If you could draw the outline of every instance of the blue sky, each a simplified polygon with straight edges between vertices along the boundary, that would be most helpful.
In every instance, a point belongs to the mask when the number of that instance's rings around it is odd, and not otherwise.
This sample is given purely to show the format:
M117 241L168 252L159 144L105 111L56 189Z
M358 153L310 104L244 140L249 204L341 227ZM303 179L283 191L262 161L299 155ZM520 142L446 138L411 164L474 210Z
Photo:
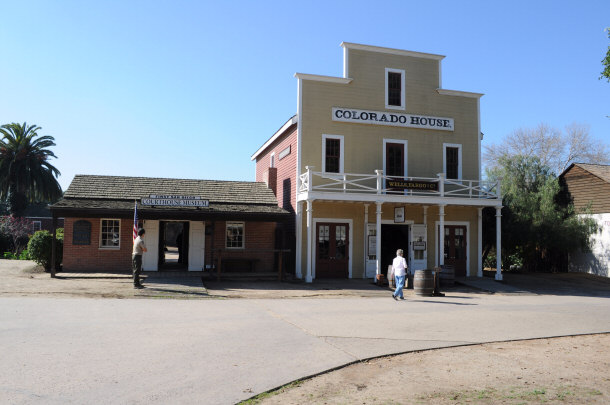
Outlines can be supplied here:
M55 164L61 172L60 183L65 190L75 174L99 174L254 181L254 164L249 158L296 110L296 72L342 76L342 41L447 55L442 68L444 88L485 93L481 101L482 125L486 143L496 143L517 128L532 127L543 122L560 129L573 122L590 125L591 135L610 144L610 83L598 79L609 40L603 28L610 26L610 1L419 1L314 1L300 2L278 1L18 1L0 0L0 48L4 52L0 69L0 123L25 122L43 127L41 133L56 137Z

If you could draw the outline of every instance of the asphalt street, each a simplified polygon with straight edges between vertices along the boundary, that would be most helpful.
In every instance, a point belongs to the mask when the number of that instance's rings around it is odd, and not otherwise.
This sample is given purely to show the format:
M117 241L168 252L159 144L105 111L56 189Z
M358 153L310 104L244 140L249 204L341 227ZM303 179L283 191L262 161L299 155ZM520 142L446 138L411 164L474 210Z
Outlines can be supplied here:
M405 301L393 301L389 292L382 298L333 298L203 300L115 299L0 297L0 354L3 365L0 369L0 403L23 404L42 403L47 404L86 403L125 404L186 403L231 404L294 380L359 360L387 354L484 342L606 332L610 332L610 298L591 296L511 295L457 293L440 298L410 298Z

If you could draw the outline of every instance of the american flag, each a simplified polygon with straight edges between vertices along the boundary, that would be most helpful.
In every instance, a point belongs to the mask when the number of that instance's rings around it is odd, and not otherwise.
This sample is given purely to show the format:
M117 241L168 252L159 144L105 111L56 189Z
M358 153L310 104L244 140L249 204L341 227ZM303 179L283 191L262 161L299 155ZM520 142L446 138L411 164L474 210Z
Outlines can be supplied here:
M135 203L134 213L133 232L133 240L134 242L138 235L138 226L137 207L137 200Z

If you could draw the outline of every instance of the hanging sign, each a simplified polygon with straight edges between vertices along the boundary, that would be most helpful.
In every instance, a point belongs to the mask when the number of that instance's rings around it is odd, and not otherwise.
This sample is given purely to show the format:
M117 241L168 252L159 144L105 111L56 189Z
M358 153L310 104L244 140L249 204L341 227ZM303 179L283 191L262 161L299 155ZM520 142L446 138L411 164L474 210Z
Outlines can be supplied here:
M450 118L400 113L394 113L382 111L377 111L363 110L348 108L332 107L332 120L334 121L378 125L383 125L437 130L448 131L454 131L454 119Z
M191 196L169 195L150 195L149 197L145 197L141 198L141 205L158 206L185 207L209 207L209 201L205 200L198 196Z
M407 180L405 179L387 179L386 182L386 186L388 189L399 190L407 190L434 191L438 191L438 182L434 181Z
M394 210L394 222L397 223L404 223L405 219L404 214L404 207L395 207Z

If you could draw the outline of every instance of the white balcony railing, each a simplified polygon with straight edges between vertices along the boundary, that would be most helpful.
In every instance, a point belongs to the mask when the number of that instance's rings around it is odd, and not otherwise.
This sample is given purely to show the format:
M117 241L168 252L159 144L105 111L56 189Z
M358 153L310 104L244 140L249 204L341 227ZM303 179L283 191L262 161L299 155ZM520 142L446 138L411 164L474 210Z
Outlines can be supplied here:
M479 199L501 199L500 181L457 180L453 179L446 179L443 172L434 178L414 177L400 177L384 175L382 170L376 170L374 174L331 173L315 172L311 166L307 166L307 171L299 176L298 193L320 192L343 193L353 193L418 196L428 196ZM408 183L407 187L403 189L404 183ZM402 186L395 187L400 182Z

